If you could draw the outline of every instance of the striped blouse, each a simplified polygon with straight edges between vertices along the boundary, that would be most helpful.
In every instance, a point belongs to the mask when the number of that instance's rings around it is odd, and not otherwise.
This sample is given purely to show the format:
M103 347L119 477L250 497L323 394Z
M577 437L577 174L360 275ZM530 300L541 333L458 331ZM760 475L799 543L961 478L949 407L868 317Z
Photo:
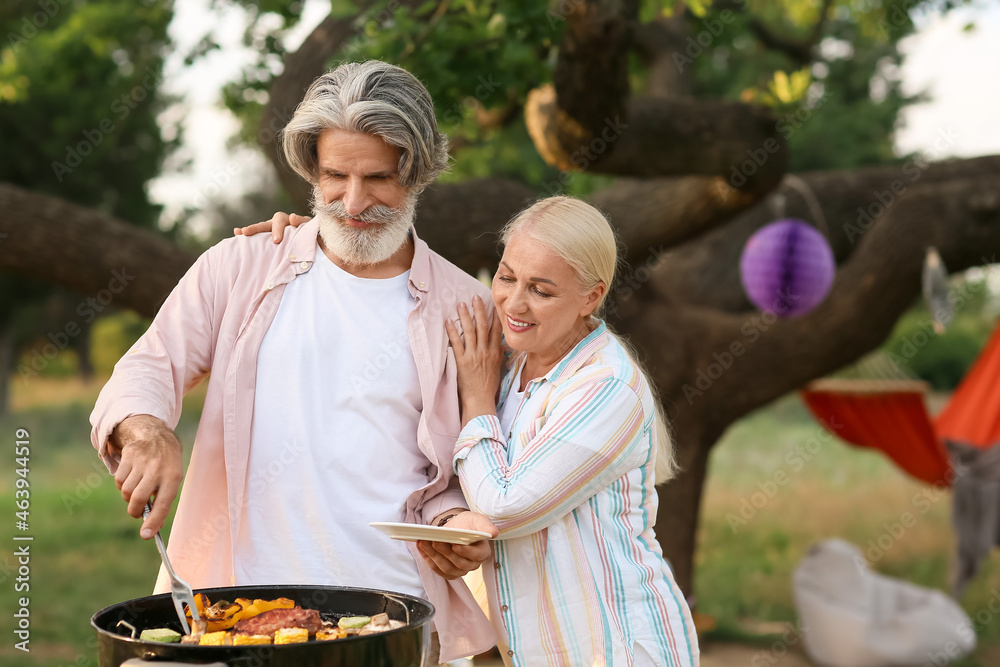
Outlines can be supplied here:
M654 490L652 440L654 405L649 386L618 340L601 324L543 377L529 381L508 434L494 415L477 416L465 426L456 445L455 466L471 509L488 515L501 531L494 547L494 564L482 567L490 612L506 662L519 667L571 667L652 665L689 667L699 665L697 638L689 609L662 556L653 529L658 499ZM500 410L524 362L524 354L515 355L500 388Z

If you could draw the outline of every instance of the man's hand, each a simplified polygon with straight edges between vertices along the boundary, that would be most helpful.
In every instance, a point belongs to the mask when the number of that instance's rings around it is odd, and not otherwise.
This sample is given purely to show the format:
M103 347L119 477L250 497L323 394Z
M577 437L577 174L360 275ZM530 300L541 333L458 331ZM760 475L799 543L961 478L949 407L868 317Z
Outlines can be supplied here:
M287 214L283 212L276 212L269 221L260 222L241 228L234 228L234 235L239 235L250 236L258 233L271 232L273 242L276 244L281 242L284 233L284 229L288 226L296 227L311 220L311 216L303 216L296 214Z
M151 497L155 497L150 514L143 523L140 534L143 539L150 539L162 526L179 489L182 476L182 447L175 434L158 418L148 415L136 415L123 420L110 435L107 452L120 460L114 477L116 485L128 505L128 515L140 519L145 504Z
M419 551L433 571L444 578L451 580L459 578L470 572L475 570L492 556L492 547L486 539L467 545L456 545L440 542L419 541L417 545ZM481 531L488 533L495 538L500 532L485 515L465 510L447 522L446 527Z

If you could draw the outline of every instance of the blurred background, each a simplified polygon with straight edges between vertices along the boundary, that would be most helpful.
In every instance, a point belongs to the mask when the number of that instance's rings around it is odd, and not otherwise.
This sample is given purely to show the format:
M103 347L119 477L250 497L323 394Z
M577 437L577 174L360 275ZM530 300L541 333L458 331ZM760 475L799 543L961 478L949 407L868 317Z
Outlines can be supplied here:
M312 78L337 61L379 58L407 67L428 86L453 147L453 166L422 204L417 227L432 246L472 273L493 274L496 229L531 198L562 192L587 198L601 206L621 232L627 263L608 319L636 344L656 380L675 427L683 475L662 490L657 534L700 618L705 664L806 665L791 575L812 544L836 536L858 545L875 571L947 592L955 560L951 492L913 479L880 452L829 439L797 393L810 380L828 377L924 380L929 414L940 411L985 346L1000 314L998 187L1000 183L1000 93L992 75L1000 61L1000 8L994 2L927 0L714 0L625 2L257 0L8 0L0 5L0 378L0 437L10 445L0 484L1 661L4 665L97 665L90 615L106 606L150 593L159 563L89 442L89 413L115 362L144 330L165 294L200 251L277 210L308 211L304 190L276 158L274 136ZM751 234L783 217L801 218L824 234L838 268L826 300L798 318L765 317L743 291L739 258ZM1000 600L1000 560L992 552L957 601L971 618L980 646L954 665L1000 665L1000 625L990 601ZM30 654L13 647L17 568L11 537L30 533ZM16 429L30 432L30 530L15 529ZM189 393L177 435L189 448L200 416L204 384ZM938 247L949 272L924 297L921 278L929 247ZM887 529L916 507L917 521L886 547ZM715 376L712 364L738 343L747 349ZM580 145L568 140L566 118L576 121ZM767 491L777 472L787 473L787 481ZM600 134L620 117L617 134ZM124 289L112 280L125 266Z

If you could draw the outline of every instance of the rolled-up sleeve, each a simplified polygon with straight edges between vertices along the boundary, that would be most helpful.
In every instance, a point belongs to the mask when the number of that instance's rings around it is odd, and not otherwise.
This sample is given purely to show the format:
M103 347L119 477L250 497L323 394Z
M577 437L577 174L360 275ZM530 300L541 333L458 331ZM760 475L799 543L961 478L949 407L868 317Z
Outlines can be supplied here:
M536 434L519 442L513 457L497 417L492 415L479 416L469 421L456 443L454 464L471 509L489 516L500 531L500 538L507 539L531 534L551 524L585 502L599 491L649 459L651 419L644 411L641 400L627 384L615 379L606 379L584 385L561 398L548 415Z
M423 522L428 524L436 517L446 511L453 509L464 509L469 507L457 476L451 476L448 486L445 490L427 499L421 507L419 516Z
M180 416L183 395L209 373L214 349L215 274L213 249L203 254L187 272L165 301L149 328L116 365L111 378L101 391L91 416L91 441L112 475L117 467L117 462L107 452L108 437L119 423L130 416L146 414L162 419L172 430L176 426Z

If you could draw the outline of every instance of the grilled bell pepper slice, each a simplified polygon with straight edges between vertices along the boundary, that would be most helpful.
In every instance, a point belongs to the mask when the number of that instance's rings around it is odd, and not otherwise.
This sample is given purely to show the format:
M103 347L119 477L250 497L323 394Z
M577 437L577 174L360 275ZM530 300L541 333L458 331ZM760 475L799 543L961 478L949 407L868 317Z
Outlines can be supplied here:
M205 619L205 610L211 605L207 595L200 593L194 595L195 606L201 619ZM190 607L185 607L185 614L189 622L192 620L192 615Z
M222 600L209 607L209 600L205 594L195 594L195 605L202 620L206 622L205 632L214 632L231 629L243 617L244 607L238 603L232 603ZM186 609L186 614L190 622L191 616L190 611Z
M255 599L251 604L248 599L240 598L236 602L242 604L245 602L250 604L245 604L242 619L247 619L252 618L262 613L275 609L290 609L295 606L295 602L287 598L280 598L272 600Z
M238 621L242 619L244 610L240 604L236 603L227 603L224 605L218 604L206 610L207 628L207 632L212 632L231 629Z

